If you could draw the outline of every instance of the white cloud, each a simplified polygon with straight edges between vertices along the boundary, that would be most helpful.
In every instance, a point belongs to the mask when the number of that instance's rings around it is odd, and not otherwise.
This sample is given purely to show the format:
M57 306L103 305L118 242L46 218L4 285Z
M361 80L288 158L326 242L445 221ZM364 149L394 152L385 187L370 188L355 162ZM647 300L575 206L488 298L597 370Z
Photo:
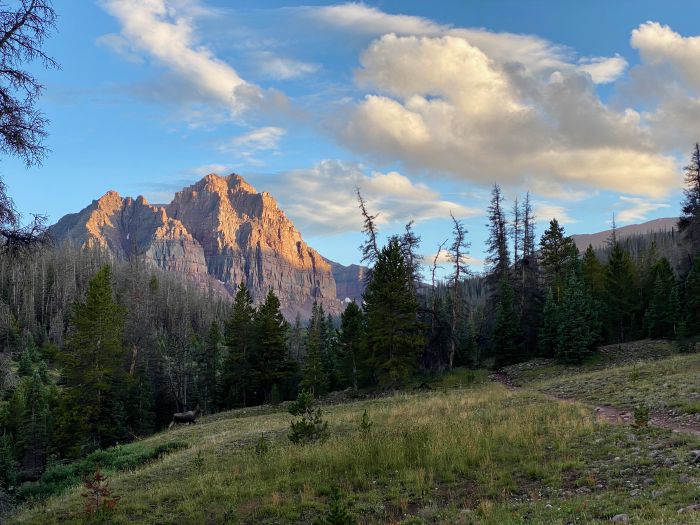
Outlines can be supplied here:
M594 83L599 84L611 83L620 78L627 68L627 61L622 57L618 55L612 57L590 57L579 60L579 70L584 71L590 74Z
M252 165L262 165L265 163L256 157L257 154L263 152L277 152L279 148L279 143L286 133L286 130L282 128L269 126L255 129L241 135L233 137L226 143L219 146L219 152L225 154L231 154L239 158Z
M319 64L306 62L279 56L270 51L257 51L252 54L252 58L261 74L265 77L276 80L287 80L316 73L321 67Z
M216 57L213 52L199 41L195 32L195 18L209 12L196 1L166 0L103 0L104 8L121 23L121 38L129 43L132 52L144 53L156 60L194 87L203 100L224 105L235 116L254 104L258 104L264 95L260 88L243 80L233 67ZM123 40L118 43L112 35L107 41L112 47L116 45L124 47Z
M630 43L632 47L638 49L643 60L649 65L671 65L694 89L700 89L700 36L684 37L672 30L669 26L649 21L641 25L632 32Z
M443 199L439 193L424 184L416 183L396 172L383 173L369 172L360 164L335 160L325 160L307 169L300 169L280 174L276 177L261 179L257 186L264 187L279 199L280 205L304 234L322 235L361 231L362 220L356 201L356 188L359 187L372 213L379 213L378 221L380 225L449 218L450 211L457 217L471 217L483 214L482 210L469 207L463 204Z
M649 213L656 210L670 207L670 204L663 202L656 202L641 198L625 196L620 196L619 199L621 203L628 206L620 212L616 214L616 220L621 223L632 223L646 220Z
M543 224L548 224L551 220L556 218L560 225L572 224L578 222L576 219L570 216L565 206L563 206L541 201L534 202L534 214L538 223Z
M632 109L618 112L604 105L597 96L589 74L571 68L547 74L496 60L464 38L455 36L421 37L388 34L372 42L361 58L362 69L356 74L359 85L373 91L354 107L349 120L338 131L341 137L356 150L380 161L399 159L409 168L441 173L485 184L495 181L518 186L536 178L542 184L603 188L652 196L665 195L677 180L676 165L672 157L658 153L647 131L640 124L640 115Z
M247 133L234 137L231 141L231 145L236 148L246 148L256 150L272 150L277 149L279 141L285 134L287 130L277 127L261 127L253 130Z
M444 31L445 27L425 18L406 15L393 15L385 13L380 10L361 3L346 3L338 5L326 6L314 8L303 8L308 15L324 23L355 32L371 35L382 34L392 32L400 34L421 35L433 35Z

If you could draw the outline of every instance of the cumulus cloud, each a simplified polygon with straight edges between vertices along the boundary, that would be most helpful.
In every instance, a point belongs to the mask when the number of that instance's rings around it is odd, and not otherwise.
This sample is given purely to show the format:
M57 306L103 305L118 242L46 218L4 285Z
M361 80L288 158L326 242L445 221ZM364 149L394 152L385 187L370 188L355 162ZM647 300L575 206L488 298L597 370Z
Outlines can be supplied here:
M259 87L244 80L233 67L215 56L213 52L198 40L195 30L195 19L209 12L197 2L185 2L178 0L103 0L102 6L121 23L121 34L100 37L104 43L125 52L127 41L130 53L140 53L157 61L192 86L204 101L220 104L227 108L235 117L252 105L258 104L265 94Z
M647 219L649 213L656 210L670 207L670 204L663 202L656 202L641 198L625 196L620 196L619 199L622 204L626 206L623 210L616 214L616 220L623 224L643 221Z
M534 214L538 223L543 224L548 224L553 219L557 219L560 225L572 224L578 222L576 219L570 216L567 209L563 206L541 201L536 201L534 204Z
M623 86L622 95L635 99L648 109L641 114L643 123L647 125L659 145L668 149L678 150L680 144L684 149L697 140L700 135L700 36L683 36L672 30L669 26L647 21L631 32L630 45L639 51L641 62L630 71L630 80Z
M356 75L359 86L371 91L352 111L350 120L339 129L340 136L352 147L378 160L401 159L407 167L420 171L436 171L459 178L487 184L495 180L508 184L524 185L529 181L601 188L652 196L665 195L676 181L676 164L672 157L659 153L635 110L615 111L601 102L595 90L590 73L576 70L530 70L525 65L500 62L462 36L402 36L387 34L372 42L360 58L361 68Z
M365 167L357 163L334 160L325 160L307 169L292 170L273 177L261 178L258 185L269 191L278 198L281 206L305 234L325 235L348 232L358 232L362 227L362 220L356 202L356 187L360 189L372 213L379 213L378 224L381 225L448 218L451 211L456 217L469 217L481 215L484 211L444 199L438 192L421 183L416 183L396 172L368 172Z
M694 89L700 89L700 36L684 37L674 31L667 25L662 25L657 22L647 22L632 31L630 43L632 47L638 49L642 59L648 64L655 65L671 65Z

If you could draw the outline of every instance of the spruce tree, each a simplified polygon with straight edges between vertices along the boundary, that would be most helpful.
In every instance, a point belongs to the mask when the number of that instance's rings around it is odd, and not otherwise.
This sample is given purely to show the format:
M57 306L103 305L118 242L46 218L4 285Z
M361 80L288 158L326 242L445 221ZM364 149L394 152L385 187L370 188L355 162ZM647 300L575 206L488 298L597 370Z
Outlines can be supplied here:
M638 293L637 278L634 265L628 252L622 248L619 242L614 242L606 268L605 281L606 323L608 339L614 342L622 342L632 339L637 329L636 319L640 302Z
M655 276L650 296L649 305L646 311L645 321L648 337L655 338L670 337L674 335L677 321L677 287L676 278L670 263L666 258L662 258L655 264L651 273Z
M324 335L322 328L324 322L323 309L315 301L312 308L312 314L306 334L306 349L307 349L300 386L304 390L308 391L313 397L323 396L328 392L329 380L322 353L324 345Z
M588 356L593 353L600 338L600 328L597 313L597 308L593 300L586 291L585 287L575 271L571 271L565 289L561 303L558 308L558 315L557 342L554 355L565 362L580 363Z
M69 330L68 351L62 354L64 390L61 413L59 441L66 455L74 457L96 448L109 446L127 437L124 416L125 373L124 368L125 353L122 346L124 311L116 302L113 296L111 268L104 265L89 283L85 301L74 306Z
M690 251L691 257L695 257L700 249L700 144L695 143L689 164L685 168L685 178L684 199L682 203L682 213L678 223L679 230L684 236Z
M700 335L700 254L694 258L693 263L686 279L685 298L686 296L685 315L686 320L685 325L687 335L693 336Z
M219 389L220 404L222 408L232 408L240 406L248 406L252 385L257 379L254 375L254 371L251 365L254 349L254 318L255 312L251 295L245 284L241 281L236 294L229 318L225 324L224 344L227 348L227 353L223 363Z
M466 238L468 232L462 221L457 220L451 213L453 224L453 240L448 250L449 258L453 265L453 271L449 278L451 282L451 312L450 335L450 347L448 357L448 368L452 368L459 341L459 328L463 313L461 292L463 279L471 274L468 265L468 257L470 244Z
M371 277L364 294L365 309L367 324L367 342L376 368L377 378L380 384L388 386L404 386L413 377L417 364L417 356L423 345L423 339L417 323L418 302L410 281L410 268L403 257L398 239L392 237L386 246L381 249L371 273Z
M287 347L287 339L289 326L280 309L280 302L274 292L270 289L263 304L257 309L254 320L255 345L254 360L252 364L253 373L256 380L253 386L255 395L258 402L271 402L274 388L284 397L288 397L292 389L291 383L296 373L296 364L288 358Z
M605 293L605 268L598 259L590 243L583 256L581 263L582 278L586 288L591 297L599 301L603 300Z
M341 328L339 341L341 352L341 378L355 390L357 390L359 384L366 382L364 347L365 337L364 316L361 308L353 301L347 305L341 317Z
M540 266L543 272L545 286L552 289L555 302L558 304L561 300L565 283L566 274L572 263L578 257L578 251L572 238L564 234L564 228L560 226L556 218L550 221L549 227L543 234L540 241Z
M510 263L508 244L508 223L503 203L504 199L499 184L494 184L491 194L491 201L488 210L488 224L489 232L486 249L487 254L486 259L486 263L489 269L489 273L495 276L500 281L503 276L508 274Z
M554 298L554 291L550 288L547 293L544 307L542 324L538 336L538 352L541 357L554 357L556 353L558 341L558 328L560 323L559 312L559 308Z
M508 278L505 275L501 280L500 286L499 301L496 314L496 318L493 336L492 348L492 352L496 359L496 365L500 367L523 359L521 335L519 331L519 319L515 308L513 291Z
M39 372L35 371L32 376L24 379L22 385L24 404L22 423L17 442L18 446L21 450L21 463L23 472L30 477L36 477L42 472L45 464L49 446L51 433L50 398L49 386L45 385Z

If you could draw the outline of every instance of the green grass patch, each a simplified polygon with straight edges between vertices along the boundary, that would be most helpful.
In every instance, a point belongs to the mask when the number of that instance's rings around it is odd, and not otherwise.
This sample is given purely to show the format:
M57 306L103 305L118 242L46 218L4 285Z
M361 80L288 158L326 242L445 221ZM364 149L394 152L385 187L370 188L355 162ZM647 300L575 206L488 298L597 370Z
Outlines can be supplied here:
M188 447L187 443L178 440L162 443L138 442L95 451L80 461L62 465L55 465L48 468L37 482L23 484L18 495L20 500L27 501L38 501L62 493L80 484L85 476L93 473L98 469L110 473L131 470L163 457L164 455Z

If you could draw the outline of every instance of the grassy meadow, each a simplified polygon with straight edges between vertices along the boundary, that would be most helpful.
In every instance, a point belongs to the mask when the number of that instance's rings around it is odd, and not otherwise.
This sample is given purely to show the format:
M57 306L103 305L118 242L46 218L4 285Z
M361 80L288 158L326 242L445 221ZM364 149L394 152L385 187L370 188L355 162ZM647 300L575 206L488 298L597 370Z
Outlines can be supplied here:
M292 445L286 437L291 417L282 406L233 411L202 419L197 425L175 428L107 453L102 462L113 494L121 497L115 509L101 519L106 523L196 524L223 523L327 523L333 490L340 491L340 505L351 517L351 523L461 523L465 524L572 523L607 523L617 514L628 514L631 523L699 523L700 513L678 511L700 500L700 471L689 458L700 443L696 438L656 428L636 429L596 422L593 407L575 402L559 402L532 390L511 391L479 374L455 372L435 383L432 390L399 393L387 397L322 406L332 434L326 442L303 446ZM25 506L9 520L13 524L94 523L97 517L85 514L84 488L74 484L56 495ZM145 460L138 465L128 461L108 461L112 453L122 458L136 455L137 448ZM679 357L655 362L665 370L676 370ZM362 432L359 427L365 409L372 423L370 432ZM255 450L263 432L269 445L265 454ZM161 450L156 458L147 451ZM578 380L573 374L566 381Z

